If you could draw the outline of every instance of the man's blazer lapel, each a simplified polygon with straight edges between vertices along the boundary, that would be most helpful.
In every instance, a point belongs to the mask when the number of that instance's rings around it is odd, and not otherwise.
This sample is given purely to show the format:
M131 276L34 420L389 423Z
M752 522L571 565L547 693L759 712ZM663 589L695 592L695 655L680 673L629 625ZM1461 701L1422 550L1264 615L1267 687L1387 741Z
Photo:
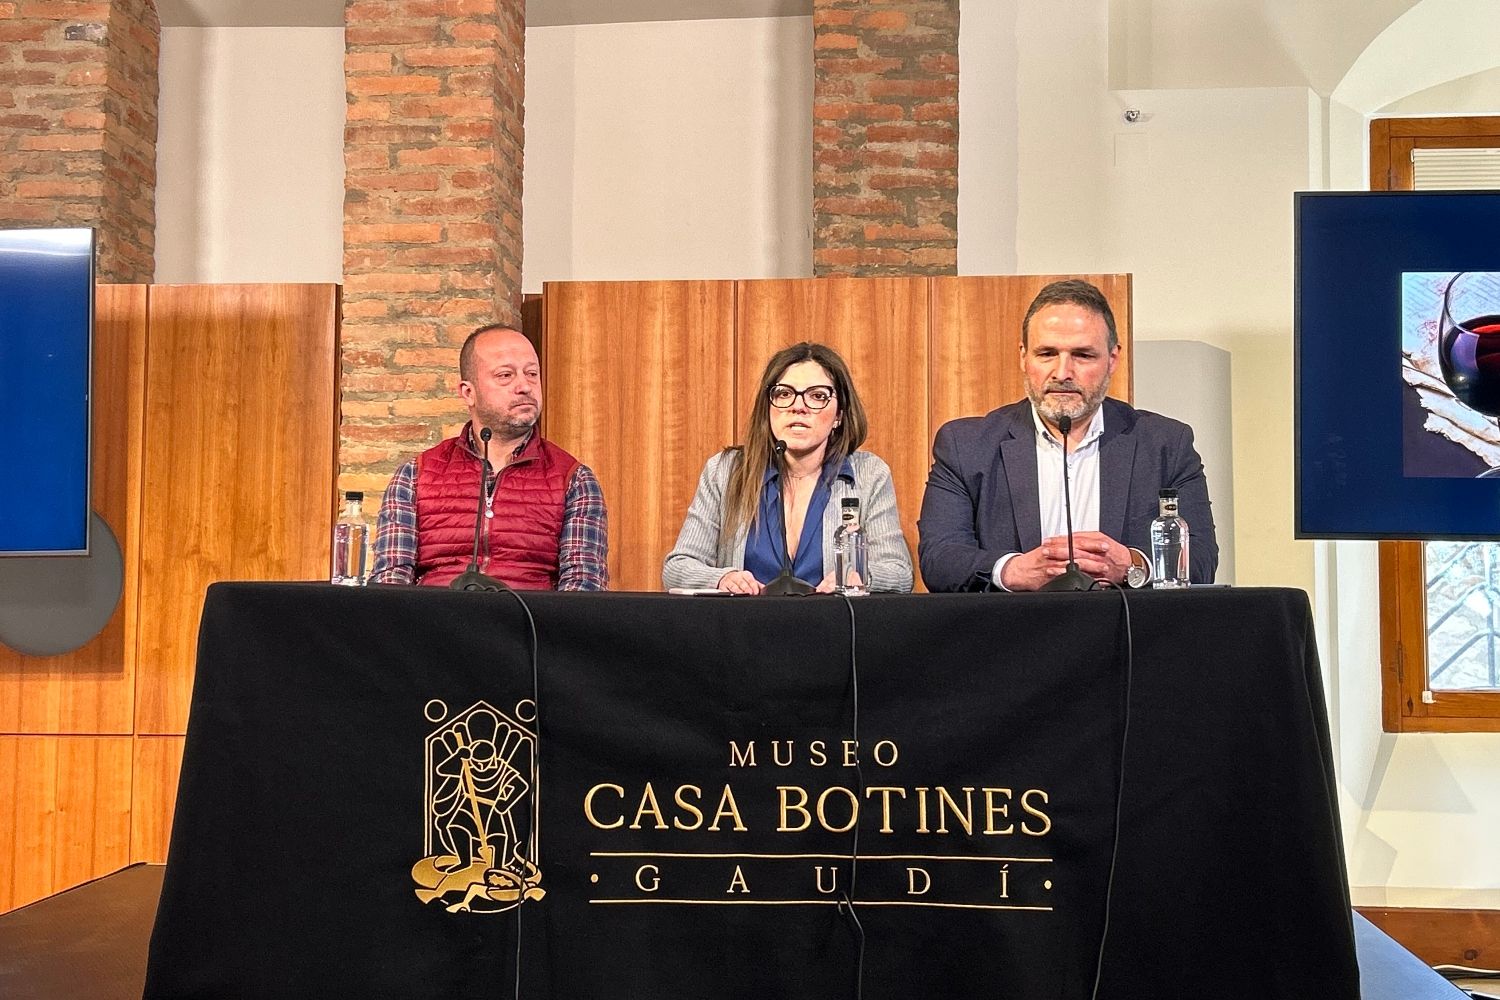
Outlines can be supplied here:
M1041 544L1039 492L1038 488L1035 433L1030 406L1018 406L1009 423L1006 437L1001 441L1000 450L1015 522L1018 551L1026 552Z
M1112 538L1119 540L1125 539L1127 502L1131 493L1136 447L1136 436L1127 432L1120 415L1112 410L1107 399L1104 405L1105 427L1100 443L1100 531Z

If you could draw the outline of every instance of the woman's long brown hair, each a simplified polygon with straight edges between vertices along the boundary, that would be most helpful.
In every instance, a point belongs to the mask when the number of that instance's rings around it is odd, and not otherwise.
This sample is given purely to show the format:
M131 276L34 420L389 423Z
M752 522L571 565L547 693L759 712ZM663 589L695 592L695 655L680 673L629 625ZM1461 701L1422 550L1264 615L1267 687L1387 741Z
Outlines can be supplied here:
M741 526L753 526L759 514L759 504L765 468L773 461L782 474L787 470L786 456L776 454L769 419L769 389L780 382L791 365L812 360L828 372L834 387L840 422L829 434L823 465L838 466L864 443L868 429L867 416L857 394L847 365L839 354L822 343L802 342L777 352L767 363L752 401L745 444L725 450L740 452L740 460L731 472L725 498L721 540L732 539Z

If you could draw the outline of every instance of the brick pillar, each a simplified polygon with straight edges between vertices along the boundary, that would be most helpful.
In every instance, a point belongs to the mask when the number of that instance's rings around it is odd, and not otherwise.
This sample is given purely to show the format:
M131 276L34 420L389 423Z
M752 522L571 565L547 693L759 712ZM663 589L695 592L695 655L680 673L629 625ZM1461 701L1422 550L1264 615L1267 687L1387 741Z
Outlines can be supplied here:
M957 265L958 61L958 0L814 0L814 271L815 275L955 274Z
M378 491L401 459L442 439L465 418L456 393L458 345L474 327L489 322L520 323L524 0L346 0L346 94L341 488Z
M23 227L94 226L99 235L99 279L104 282L149 283L154 275L154 207L157 122L159 26L154 0L107 0L103 2L13 0L0 3L0 225Z

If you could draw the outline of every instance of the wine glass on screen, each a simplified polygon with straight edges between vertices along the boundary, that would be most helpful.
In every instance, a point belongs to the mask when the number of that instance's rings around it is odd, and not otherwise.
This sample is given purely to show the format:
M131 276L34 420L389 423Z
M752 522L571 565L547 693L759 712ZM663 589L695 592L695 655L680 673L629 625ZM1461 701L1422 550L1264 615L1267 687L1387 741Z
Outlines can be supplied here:
M1454 321L1452 309L1455 287L1467 272L1457 272L1444 289L1439 328L1439 362L1444 381L1462 404L1493 419L1500 416L1500 304L1461 321ZM1480 475L1484 477L1500 477L1500 468L1493 468Z

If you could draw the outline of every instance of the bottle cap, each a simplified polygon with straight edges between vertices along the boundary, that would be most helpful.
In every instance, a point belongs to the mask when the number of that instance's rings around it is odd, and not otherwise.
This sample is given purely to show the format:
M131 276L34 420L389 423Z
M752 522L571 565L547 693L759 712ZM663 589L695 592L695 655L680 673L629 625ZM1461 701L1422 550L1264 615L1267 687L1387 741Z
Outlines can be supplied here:
M858 497L845 497L841 499L841 509L858 509L860 505L860 501Z
M1178 490L1171 488L1164 488L1159 491L1159 498L1164 499L1176 499L1178 496Z
M344 494L346 501L362 501L364 497L363 491L348 491Z

